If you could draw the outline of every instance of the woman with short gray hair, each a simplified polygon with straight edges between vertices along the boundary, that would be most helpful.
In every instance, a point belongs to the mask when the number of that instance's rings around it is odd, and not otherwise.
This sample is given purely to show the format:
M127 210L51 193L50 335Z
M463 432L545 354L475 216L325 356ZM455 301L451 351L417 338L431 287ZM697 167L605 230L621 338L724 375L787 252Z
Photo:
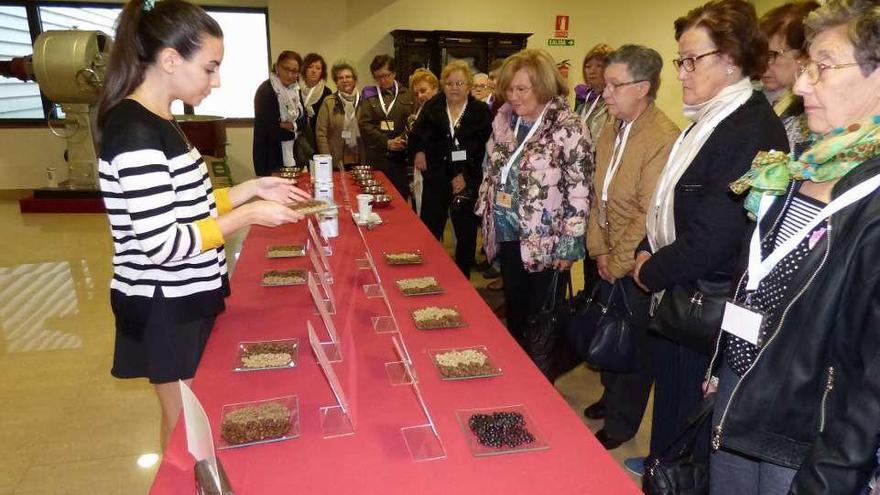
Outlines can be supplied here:
M334 63L331 69L331 76L337 88L336 92L324 99L317 116L316 127L316 136L318 152L322 154L328 154L332 156L334 164L351 165L359 163L364 156L363 145L358 126L357 113L361 100L361 96L357 88L358 77L357 72L348 61L341 60Z
M718 378L711 478L712 494L857 494L868 484L880 435L880 339L880 228L876 219L880 218L880 5L870 0L830 0L807 17L808 57L802 61L794 92L803 98L808 124L816 139L798 159L780 152L758 153L749 172L731 186L735 193L750 191L745 208L758 219L743 264L748 267L736 287L735 299L728 305L718 351L710 369Z
M636 339L636 357L632 373L619 373L603 370L601 375L605 391L601 400L584 410L585 415L592 419L606 418L604 427L595 436L609 450L634 437L639 428L653 380L650 356L651 347L645 326L651 296L637 287L630 274L634 266L634 253L646 230L646 218L655 186L679 132L678 128L654 103L660 81L662 59L655 50L639 45L624 45L612 54L604 71L603 101L614 120L609 123L596 144L597 166L594 181L597 201L592 202L588 225L587 246L590 257L596 260L600 280L598 290L602 300L608 300L615 285L617 294L624 293L635 316L633 323Z

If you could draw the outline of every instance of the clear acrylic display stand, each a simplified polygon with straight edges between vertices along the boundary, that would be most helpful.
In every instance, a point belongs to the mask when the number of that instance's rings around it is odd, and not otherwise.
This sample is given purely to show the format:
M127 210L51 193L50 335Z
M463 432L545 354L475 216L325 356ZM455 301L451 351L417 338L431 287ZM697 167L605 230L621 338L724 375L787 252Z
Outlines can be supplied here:
M400 359L399 361L386 362L385 367L386 373L392 385L408 385L418 381L409 352L404 343L402 337L398 334L397 336L393 336L392 339L397 355Z
M446 457L445 449L438 433L436 427L425 403L417 381L412 381L410 384L428 423L424 424L401 428L401 432L412 460L419 461L438 460ZM408 363L405 366L410 367Z
M344 210L350 211L351 207L347 176L343 164L337 162L337 168L339 173L340 181L342 187Z
M374 283L370 284L365 284L362 286L365 294L369 298L373 298L386 297L382 286L380 277L373 258L369 251L364 251L364 259L358 260L359 265L359 269L366 270L368 269L372 271Z
M375 332L380 334L389 333L399 333L400 328L398 324L388 298L383 292L382 298L385 304L387 315L374 316L370 318Z
M320 250L321 258L327 272L330 272L329 264L326 259L326 256L331 256L333 253L329 240L317 233L314 220L310 217L308 220L307 228L314 245ZM316 214L313 218L317 218Z
M324 439L351 435L355 433L354 421L340 382L325 352L325 343L319 342L311 321L307 321L310 344L329 384L337 403L332 406L319 407L319 412Z
M309 250L309 258L311 260L313 271L309 273L314 273L322 289L323 294L321 298L324 303L326 309L329 314L334 315L335 313L335 298L332 289L329 285L328 281L329 275L324 269L323 265L318 260L315 253L316 249Z
M313 274L310 272L307 274L309 290L330 338L329 342L320 342L324 347L326 354L331 362L338 362L342 361L342 355L340 342L332 318L327 310L325 302L321 297L318 290L318 285Z

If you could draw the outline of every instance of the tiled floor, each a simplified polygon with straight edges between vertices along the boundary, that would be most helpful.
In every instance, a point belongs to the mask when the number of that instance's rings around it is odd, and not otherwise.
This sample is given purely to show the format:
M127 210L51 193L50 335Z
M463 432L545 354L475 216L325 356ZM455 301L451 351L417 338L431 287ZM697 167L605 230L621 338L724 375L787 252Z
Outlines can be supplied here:
M57 494L134 495L147 493L158 464L149 464L149 454L159 453L159 406L152 387L145 380L115 380L109 375L113 344L113 322L108 300L111 243L104 215L73 214L63 215L37 214L23 215L18 212L18 192L0 193L0 225L4 226L0 246L0 365L2 372L0 399L0 495L53 495ZM597 374L581 366L557 381L557 388L578 413L602 394ZM611 452L619 460L648 450L649 413L637 438ZM584 421L594 431L601 427L601 422ZM474 275L474 283L481 287L486 283L479 275Z

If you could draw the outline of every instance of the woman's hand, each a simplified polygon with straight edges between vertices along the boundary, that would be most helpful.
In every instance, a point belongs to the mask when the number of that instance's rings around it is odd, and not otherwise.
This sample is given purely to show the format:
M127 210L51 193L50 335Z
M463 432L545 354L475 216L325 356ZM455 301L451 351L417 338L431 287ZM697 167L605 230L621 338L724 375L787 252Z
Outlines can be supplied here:
M713 394L717 392L718 386L718 378L713 375L710 379L703 381L702 390L703 398L707 398L708 396Z
M424 152L418 151L414 156L414 167L418 170L423 172L427 169L426 156Z
M295 132L295 124L291 122L280 122L279 124L281 128L287 130L291 132Z
M458 174L453 178L451 182L452 190L453 194L457 194L465 189L466 185L464 178L462 174Z
M609 267L609 261L610 257L606 254L607 255L599 255L596 260L597 262L598 271L600 278L609 283L612 284L617 280L611 273Z
M570 269L574 262L573 260L558 259L553 262L553 266L555 270L560 271L567 271Z
M267 227L276 227L288 223L296 222L304 218L303 215L277 202L264 200L249 203L241 207L247 209L247 212L250 217L250 223Z
M387 140L387 146L388 150L393 151L403 151L406 147L406 140L401 136L391 139Z
M637 285L643 290L647 292L651 292L651 290L644 285L640 279L640 271L642 267L652 256L652 254L646 251L641 251L636 254L635 266L633 270L633 278Z
M283 204L300 201L304 201L310 199L310 195L306 192L296 187L294 180L285 179L278 177L262 177L255 180L255 186L254 195L262 199L273 201Z

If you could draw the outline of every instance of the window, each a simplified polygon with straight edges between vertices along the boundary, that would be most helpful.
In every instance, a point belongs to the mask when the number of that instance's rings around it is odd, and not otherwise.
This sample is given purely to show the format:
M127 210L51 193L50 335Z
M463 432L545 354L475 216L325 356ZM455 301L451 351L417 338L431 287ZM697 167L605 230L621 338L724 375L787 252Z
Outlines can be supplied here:
M267 78L268 56L267 10L260 8L235 8L205 7L206 11L217 20L224 32L224 59L221 68L221 87L216 89L193 112L199 114L219 115L229 118L253 118L253 96L258 86ZM30 26L39 26L39 32L33 33L34 38L42 31L77 29L102 31L113 37L115 33L115 24L122 7L112 4L93 4L66 2L34 2L36 7L29 9L24 5L29 2L22 1L0 5L0 61L31 54L32 48ZM0 76L0 120L11 119L41 120L46 117L38 84ZM185 111L183 104L177 100L172 106L172 111L179 114ZM61 115L59 107L53 115ZM38 22L31 20L29 16L37 18Z

